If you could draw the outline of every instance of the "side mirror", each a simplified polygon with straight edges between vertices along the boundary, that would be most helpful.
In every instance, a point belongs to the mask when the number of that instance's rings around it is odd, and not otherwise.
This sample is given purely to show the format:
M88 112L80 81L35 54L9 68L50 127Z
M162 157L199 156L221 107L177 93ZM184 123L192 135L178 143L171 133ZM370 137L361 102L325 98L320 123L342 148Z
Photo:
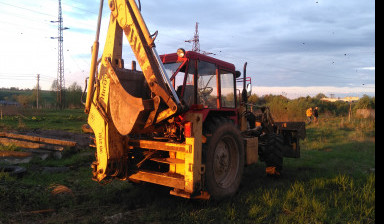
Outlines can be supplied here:
M246 87L247 95L248 97L251 96L252 92L252 88L251 83L248 83Z
M235 77L238 78L241 76L241 72L239 71L235 71Z

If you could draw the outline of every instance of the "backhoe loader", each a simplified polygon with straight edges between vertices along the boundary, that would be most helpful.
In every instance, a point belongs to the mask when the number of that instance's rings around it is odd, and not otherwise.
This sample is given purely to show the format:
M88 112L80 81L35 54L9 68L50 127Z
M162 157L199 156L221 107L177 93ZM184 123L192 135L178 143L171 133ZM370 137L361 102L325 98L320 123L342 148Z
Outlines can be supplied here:
M98 59L100 23L103 3L101 0L96 37L92 50L92 59L85 106L90 129L94 136L96 151L96 158L92 165L94 181L107 182L116 179L157 184L170 188L170 194L187 198L220 199L233 196L238 190L245 166L261 161L266 162L266 172L270 175L280 175L284 157L300 158L299 140L305 138L305 122L274 122L268 107L260 107L260 113L253 112L247 100L251 90L251 78L246 76L246 63L242 75L233 64L196 52L179 49L174 53L159 55L156 50L155 41L158 32L150 34L135 0L108 0L108 6L111 11L107 37L101 59ZM123 35L127 39L141 70L132 62L132 69L127 69L122 58Z

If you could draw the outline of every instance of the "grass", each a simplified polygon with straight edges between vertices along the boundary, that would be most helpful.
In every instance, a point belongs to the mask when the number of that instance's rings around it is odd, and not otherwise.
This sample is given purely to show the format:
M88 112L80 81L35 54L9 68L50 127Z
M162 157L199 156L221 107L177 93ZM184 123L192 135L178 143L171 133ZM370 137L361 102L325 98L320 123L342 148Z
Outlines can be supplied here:
M239 191L235 197L221 201L196 201L170 196L168 188L146 184L137 186L124 181L114 181L106 185L101 185L91 180L91 172L90 165L93 160L93 150L89 149L67 156L60 160L34 161L27 165L28 173L21 179L0 172L0 223L201 223L375 223L375 120L354 120L350 122L345 117L321 119L319 123L307 126L307 138L301 142L301 159L285 159L283 173L279 178L267 177L264 172L266 166L262 163L246 167ZM66 173L45 174L39 169L44 166L70 167L70 171ZM52 186L67 186L72 193L52 195ZM52 209L39 213L31 212Z
M3 117L0 121L0 129L18 129L24 130L37 129L60 130L72 132L77 133L81 133L81 126L87 122L87 114L84 113L83 109L66 109L62 110L25 110L22 114L14 115L3 115Z
M0 145L0 151L20 151L20 148L14 145L7 145L9 146Z

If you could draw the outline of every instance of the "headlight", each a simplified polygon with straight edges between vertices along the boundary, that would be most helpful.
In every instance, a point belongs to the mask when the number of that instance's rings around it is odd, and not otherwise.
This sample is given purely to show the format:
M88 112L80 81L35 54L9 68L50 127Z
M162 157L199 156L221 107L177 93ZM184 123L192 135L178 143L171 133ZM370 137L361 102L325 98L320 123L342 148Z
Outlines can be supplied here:
M177 51L177 53L178 57L183 58L185 55L185 50L183 48L179 48Z

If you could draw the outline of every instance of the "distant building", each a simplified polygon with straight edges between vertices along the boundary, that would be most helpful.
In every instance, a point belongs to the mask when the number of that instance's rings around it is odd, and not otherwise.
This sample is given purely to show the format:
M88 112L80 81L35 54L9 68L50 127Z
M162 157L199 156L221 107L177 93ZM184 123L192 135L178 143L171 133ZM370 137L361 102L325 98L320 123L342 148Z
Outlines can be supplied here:
M0 100L0 106L19 106L21 105L17 102L14 102L10 101Z
M0 112L2 116L5 115L14 115L18 114L20 109L21 109L20 104L18 102L14 102L2 100L0 100Z
M342 101L345 102L354 102L359 100L359 97L345 97L343 98L321 98L321 101L332 102Z

